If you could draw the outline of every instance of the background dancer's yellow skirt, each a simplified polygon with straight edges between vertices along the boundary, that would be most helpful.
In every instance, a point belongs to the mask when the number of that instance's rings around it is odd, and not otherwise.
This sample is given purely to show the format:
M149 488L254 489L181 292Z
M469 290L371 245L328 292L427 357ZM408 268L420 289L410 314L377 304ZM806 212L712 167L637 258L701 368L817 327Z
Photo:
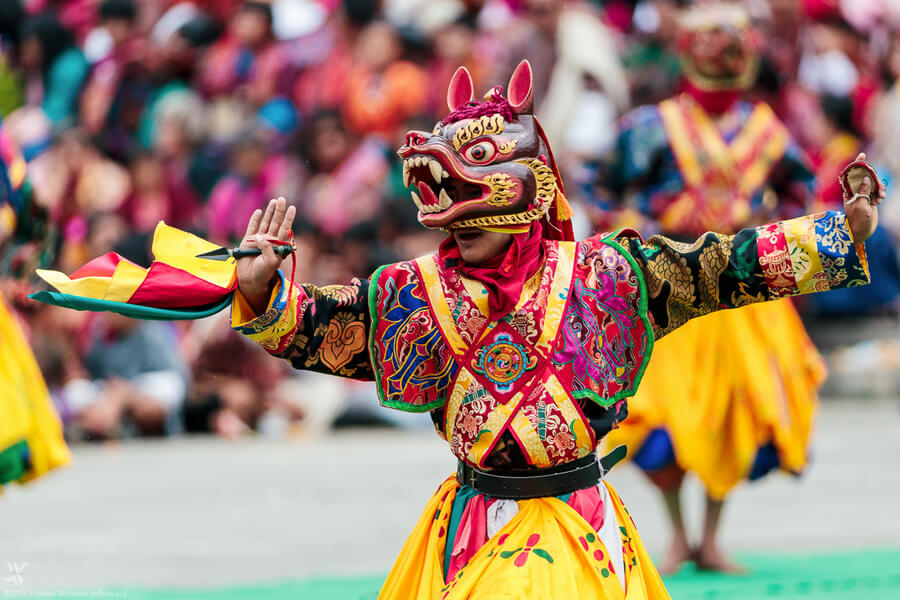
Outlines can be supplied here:
M35 478L51 469L68 463L71 457L63 438L62 427L33 354L17 322L0 297L0 484L15 481L25 482Z
M611 486L605 483L620 531L625 570L626 592L613 569L609 551L591 525L566 503L554 497L518 501L518 512L469 559L467 563L449 582L445 583L443 565L451 509L460 485L451 476L440 487L429 502L382 588L379 600L517 600L521 598L562 598L576 600L669 600L668 595L627 511Z
M604 439L609 448L626 443L630 456L645 470L653 470L642 463L641 452L656 434L667 433L676 462L683 469L697 474L713 498L722 500L735 485L756 471L760 449L771 449L773 465L797 474L807 465L807 448L817 402L817 390L825 375L824 363L807 335L793 304L786 299L775 302L756 304L737 309L717 312L691 322L658 341L636 396L629 400L629 418Z

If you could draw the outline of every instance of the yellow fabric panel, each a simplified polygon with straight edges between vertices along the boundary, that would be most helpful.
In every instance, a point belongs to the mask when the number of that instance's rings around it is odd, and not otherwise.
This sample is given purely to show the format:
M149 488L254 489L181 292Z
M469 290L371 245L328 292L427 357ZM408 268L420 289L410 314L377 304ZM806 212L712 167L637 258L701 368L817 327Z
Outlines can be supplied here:
M688 189L704 185L704 172L714 170L720 177L738 187L742 196L749 197L764 184L773 164L782 157L790 141L790 135L769 106L763 102L757 104L733 141L727 144L717 126L701 106L689 98L682 96L677 99L666 100L658 106L675 158ZM696 148L689 135L690 124L700 139L700 148ZM713 162L705 170L697 156L701 153ZM744 164L756 154L752 162ZM744 165L739 172L738 165Z
M503 430L513 414L517 411L524 397L522 392L519 392L506 402L499 404L490 413L486 421L482 426L483 433L479 435L478 439L471 447L468 454L469 461L477 465L482 465L488 451L493 445L496 438Z
M589 431L589 425L582 416L575 404L575 402L555 375L550 375L545 384L546 389L563 415L568 424L574 423L573 432L575 436L580 458L595 450L595 444L592 440L592 435Z
M790 141L790 135L784 127L779 127L766 141L761 151L760 156L746 167L740 180L740 187L742 194L748 197L765 184L774 163L784 155Z
M422 283L429 294L430 302L438 320L439 325L454 354L463 354L468 346L463 342L457 329L439 278L436 265L433 257L430 255L416 259L422 279Z
M541 326L541 334L535 345L544 353L549 354L563 320L563 314L568 298L567 291L572 282L572 276L574 268L576 248L576 242L559 242L558 247L558 260L544 314L543 322Z
M23 382L15 370L18 361L14 360L9 349L0 347L0 399L0 450L3 450L25 439L30 426L30 415L27 404L24 400Z
M767 104L758 102L744 124L740 133L733 141L730 146L730 150L736 161L741 161L745 159L753 152L757 142L758 132L762 132L771 124L771 119L775 116Z
M400 555L390 571L378 597L379 600L433 600L441 598L441 590L443 586L443 565L449 519L456 493L460 486L452 475L444 481L428 502L417 524L400 551Z
M721 132L702 107L696 102L685 96L681 99L688 104L689 117L692 121L700 137L703 151L715 164L721 174L727 177L729 181L735 182L739 177L731 150L723 138ZM690 150L696 153L702 149L690 146Z
M765 183L773 164L783 156L790 142L790 134L777 118L773 110L766 103L757 103L741 133L731 146L731 151L736 164L743 164L752 153L759 151L755 161L747 165L740 177L740 187L743 194L749 196Z
M445 432L451 437L456 430L455 423L458 412L465 395L472 384L479 385L470 371L466 367L461 367L452 387L447 403L445 421Z
M550 459L536 429L528 418L522 411L518 411L514 417L510 425L519 441L524 448L528 459L536 466L540 468L551 467Z
M608 551L593 529L574 509L556 498L542 498L519 501L517 514L475 554L448 584L443 583L442 562L446 539L446 519L459 486L451 476L435 493L405 544L379 595L379 600L516 600L523 598L564 598L568 600L668 600L669 596L623 504L612 488L606 484L618 523L624 531L623 538L626 542L626 589L624 593L615 573L609 571Z
M694 187L702 182L703 174L690 140L682 110L676 99L669 99L660 103L658 107L665 131L687 188Z
M296 330L298 317L297 312L298 298L305 298L305 292L295 283L290 284L293 288L292 301L286 305L279 315L277 320L272 321L267 316L282 293L282 284L280 280L276 285L269 300L266 313L262 315L256 315L240 291L236 290L232 300L231 323L231 328L240 328L241 332L267 349L272 350L277 347L283 337Z
M643 544L639 534L629 512L611 484L605 481L601 484L606 486L619 526L625 528L625 535L630 541L625 544L625 557L627 574L626 583L626 600L633 600L637 598L645 598L649 600L662 600L670 598L648 552ZM634 564L629 563L630 554L633 560Z
M27 481L35 478L56 467L67 464L70 460L70 454L63 438L62 428L41 373L26 340L13 316L0 298L0 450L24 439L28 445L32 466L23 479Z
M120 261L117 265L112 278L108 283L108 287L102 299L104 300L120 302L126 303L143 282L149 272L145 269L125 261Z
M467 293L479 310L486 318L489 313L488 298L485 286L476 280L462 276L460 278Z
M824 277L823 269L819 255L814 220L810 215L798 218L783 221L783 227L797 287L800 294L811 293L817 291L816 286L819 277Z
M169 226L161 221L156 227L152 244L152 249L155 259L186 271L191 274L224 288L231 288L236 279L236 261L230 258L225 261L211 260L197 257L197 255L217 249L219 246L194 235Z
M67 294L98 299L103 299L109 286L111 278L107 277L86 277L75 279L71 279L63 273L58 271L41 269L37 269L36 274L42 279L60 292Z
M799 472L807 465L807 450L817 406L817 390L825 375L824 363L807 336L799 317L788 299L713 313L692 321L657 342L637 395L629 400L629 417L603 439L605 449L609 450L620 444L627 444L630 457L637 453L652 430L665 427L671 437L677 462L684 469L697 475L714 498L722 499L749 473L759 447L771 441L776 445L782 469Z

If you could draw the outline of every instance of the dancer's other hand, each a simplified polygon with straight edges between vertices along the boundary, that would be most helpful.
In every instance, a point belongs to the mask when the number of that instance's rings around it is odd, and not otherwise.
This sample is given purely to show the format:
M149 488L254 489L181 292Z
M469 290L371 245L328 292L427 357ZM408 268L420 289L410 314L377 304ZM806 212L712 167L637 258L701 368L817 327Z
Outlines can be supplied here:
M245 234L239 248L261 248L261 255L237 259L237 268L238 288L256 314L260 314L265 311L276 282L275 276L284 258L274 252L273 248L276 244L269 240L286 241L291 230L296 212L295 206L287 206L285 198L281 197L269 202L264 212L259 209L255 210L251 217Z
M886 190L884 184L866 173L863 177L858 189L853 190L854 194L849 197L844 196L844 208L853 237L854 241L858 243L863 242L869 238L874 232L878 222L878 206L886 196ZM856 161L865 161L866 156L863 152L857 156Z

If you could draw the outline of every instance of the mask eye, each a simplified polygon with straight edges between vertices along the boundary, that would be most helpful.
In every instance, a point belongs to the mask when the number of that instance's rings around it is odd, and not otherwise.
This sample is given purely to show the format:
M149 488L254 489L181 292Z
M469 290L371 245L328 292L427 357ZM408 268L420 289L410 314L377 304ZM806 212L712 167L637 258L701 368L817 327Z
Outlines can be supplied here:
M495 146L492 141L486 140L471 144L463 149L462 154L465 159L476 164L485 164L491 161L494 157L497 151Z

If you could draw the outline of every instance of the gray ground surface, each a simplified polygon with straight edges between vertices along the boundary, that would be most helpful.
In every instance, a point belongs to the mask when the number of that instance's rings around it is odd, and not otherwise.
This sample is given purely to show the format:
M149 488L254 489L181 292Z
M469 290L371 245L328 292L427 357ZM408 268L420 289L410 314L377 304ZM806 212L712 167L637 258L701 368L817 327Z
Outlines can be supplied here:
M29 563L23 574L29 589L121 585L209 585L328 575L383 573L388 569L431 493L455 465L445 445L430 431L357 430L316 439L285 442L259 440L231 443L205 438L76 447L74 466L27 487L10 489L0 500L0 591L8 588L5 563ZM734 550L784 552L900 547L900 412L897 401L826 402L819 419L813 469L799 482L780 475L738 490L726 514L724 542ZM659 552L665 545L665 528L657 498L639 474L630 466L617 468L610 477L626 501L651 552ZM686 491L692 524L699 522L700 492L694 484Z

